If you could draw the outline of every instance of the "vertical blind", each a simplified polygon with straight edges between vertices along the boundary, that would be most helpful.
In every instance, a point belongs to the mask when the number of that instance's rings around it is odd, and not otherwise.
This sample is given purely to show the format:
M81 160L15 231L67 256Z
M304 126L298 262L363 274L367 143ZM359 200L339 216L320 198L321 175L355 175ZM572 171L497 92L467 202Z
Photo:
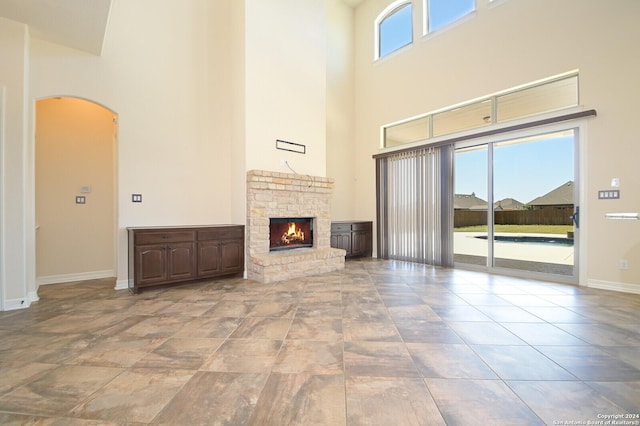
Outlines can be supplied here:
M453 175L452 171L453 149L452 145L435 147L426 147L405 151L376 159L377 191L378 257L445 266L451 266L453 262L452 240L453 236Z

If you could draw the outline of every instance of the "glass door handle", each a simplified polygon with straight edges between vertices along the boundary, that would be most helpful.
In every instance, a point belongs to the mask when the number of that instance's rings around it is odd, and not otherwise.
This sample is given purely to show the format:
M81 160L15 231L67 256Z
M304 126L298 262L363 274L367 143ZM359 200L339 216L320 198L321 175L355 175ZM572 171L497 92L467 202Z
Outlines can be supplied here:
M577 206L576 205L574 214L570 215L569 217L575 224L576 228L579 228L579 206Z

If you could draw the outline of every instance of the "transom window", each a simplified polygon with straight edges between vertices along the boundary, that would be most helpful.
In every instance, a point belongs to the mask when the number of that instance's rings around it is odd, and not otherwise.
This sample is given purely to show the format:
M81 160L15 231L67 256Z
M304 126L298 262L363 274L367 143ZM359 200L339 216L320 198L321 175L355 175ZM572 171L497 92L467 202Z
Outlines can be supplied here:
M578 78L577 72L573 72L551 78L481 98L464 104L460 104L391 124L382 127L383 147L387 148L425 140L444 135L483 127L572 107L579 105Z
M459 19L475 10L475 0L425 0L426 20L426 24L425 33L429 33L437 30Z
M376 51L375 58L378 59L387 55L413 42L412 8L411 1L401 0L393 3L384 10L378 17L375 22L376 36Z

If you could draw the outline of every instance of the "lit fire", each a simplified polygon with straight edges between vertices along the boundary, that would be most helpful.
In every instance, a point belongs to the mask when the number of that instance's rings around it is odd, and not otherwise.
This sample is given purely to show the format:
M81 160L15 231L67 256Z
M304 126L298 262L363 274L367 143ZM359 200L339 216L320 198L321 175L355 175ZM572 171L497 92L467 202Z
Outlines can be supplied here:
M281 240L284 244L289 244L296 241L304 241L305 237L303 231L299 228L296 229L295 223L291 222L288 225L288 230L282 235Z

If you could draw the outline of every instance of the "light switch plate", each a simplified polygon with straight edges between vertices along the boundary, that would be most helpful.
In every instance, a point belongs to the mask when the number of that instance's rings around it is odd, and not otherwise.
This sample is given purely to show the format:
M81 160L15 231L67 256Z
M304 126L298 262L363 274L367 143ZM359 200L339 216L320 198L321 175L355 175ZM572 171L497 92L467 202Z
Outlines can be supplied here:
M132 202L137 203L141 203L142 201L142 194L132 194Z
M76 196L75 199L76 204L86 204L86 197L84 196Z
M620 197L620 190L602 190L598 191L598 199L619 199Z

